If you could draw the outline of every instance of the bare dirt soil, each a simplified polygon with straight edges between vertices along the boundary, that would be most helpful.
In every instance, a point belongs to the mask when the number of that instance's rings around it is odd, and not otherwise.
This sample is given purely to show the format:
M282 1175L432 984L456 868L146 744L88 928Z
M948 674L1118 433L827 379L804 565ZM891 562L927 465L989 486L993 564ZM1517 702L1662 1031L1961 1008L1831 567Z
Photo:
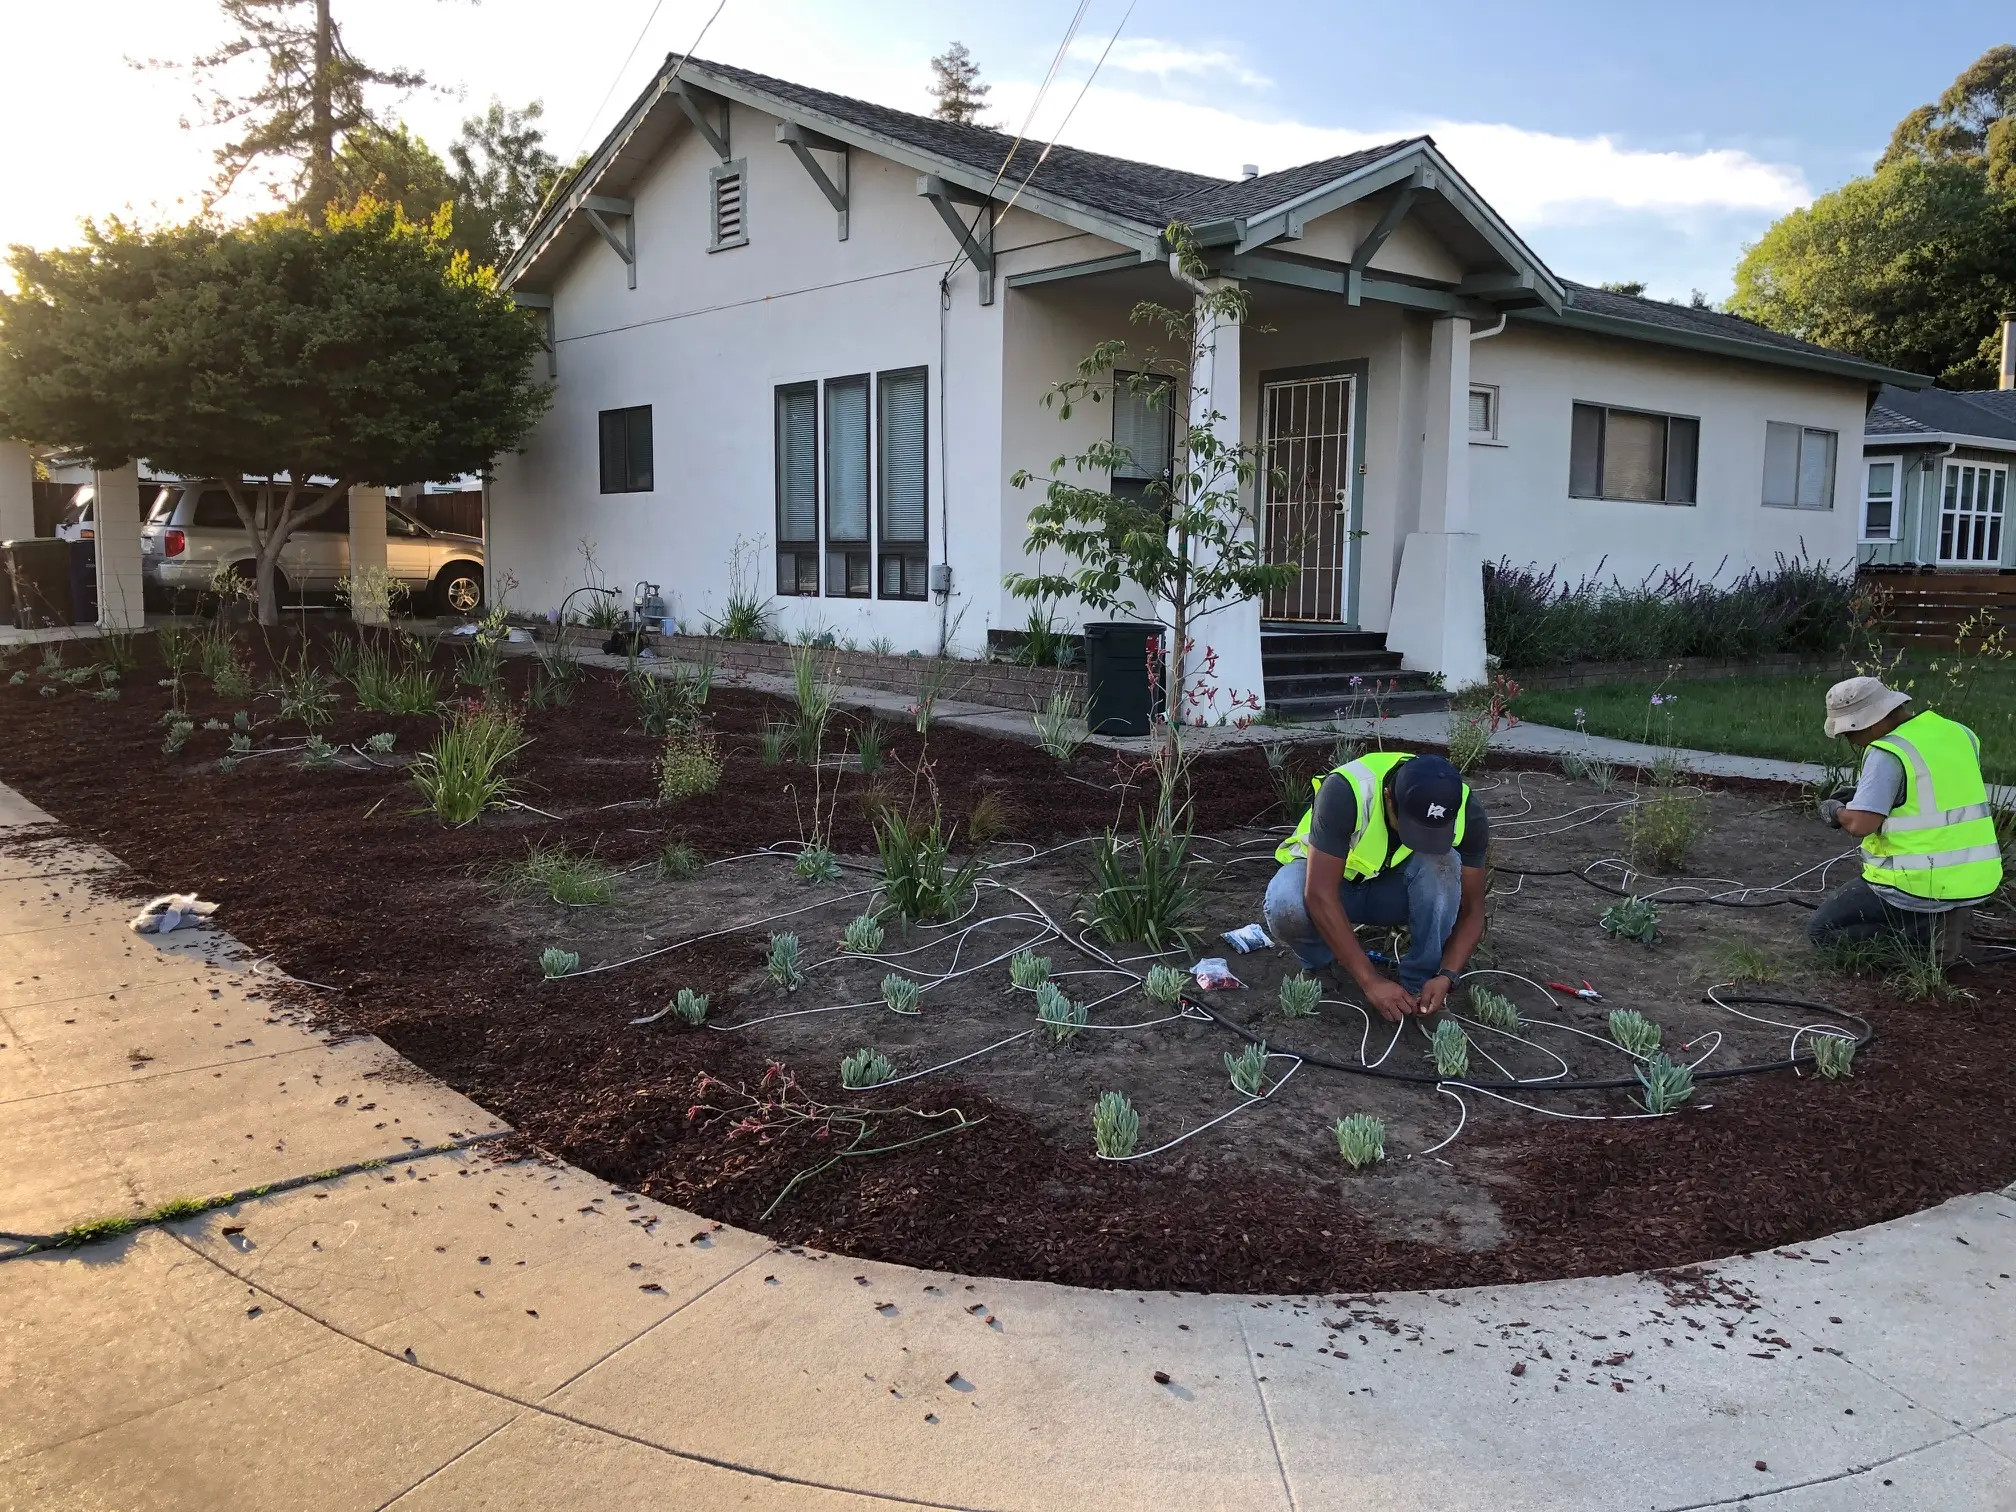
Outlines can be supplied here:
M1131 760L1087 752L1063 764L1022 743L895 725L881 772L820 772L845 873L837 883L800 883L775 847L807 834L814 774L762 763L760 731L789 709L763 696L717 687L707 711L729 766L717 793L664 808L651 802L657 748L614 675L587 672L571 707L528 711L519 807L454 831L423 814L402 764L438 727L342 707L324 735L339 745L393 730L395 758L316 772L280 750L220 772L228 735L199 729L177 756L162 753L160 667L149 659L108 703L36 675L0 684L0 777L134 866L134 889L199 888L237 937L328 992L304 992L304 1008L332 1027L370 1031L516 1126L530 1143L629 1187L787 1240L928 1266L1112 1286L1288 1291L1476 1283L1682 1264L1879 1220L2016 1178L2016 1126L2002 1068L2016 1048L2006 970L1963 973L1973 998L1914 1005L1819 970L1803 940L1804 906L1854 873L1840 838L1782 795L1714 789L1700 797L1703 833L1680 876L1632 883L1667 898L1656 945L1616 941L1596 921L1623 885L1625 787L1604 793L1549 772L1492 769L1475 777L1494 818L1491 926L1477 965L1542 982L1592 980L1607 1001L1588 1005L1510 977L1479 977L1515 999L1529 1044L1473 1027L1472 1081L1627 1078L1631 1062L1601 1038L1608 1008L1633 1007L1660 1024L1667 1048L1703 1070L1785 1059L1793 1026L1841 1020L1798 1009L1746 1006L1764 1025L1702 1001L1743 947L1779 979L1741 991L1826 1002L1868 1017L1878 1035L1844 1083L1783 1071L1704 1083L1679 1117L1637 1120L1627 1091L1513 1093L1556 1118L1480 1094L1273 1060L1279 1092L1247 1107L1224 1075L1235 1031L1155 1004L1096 953L1139 958L1145 948L1043 941L1061 986L1090 1007L1086 1031L1053 1045L1000 957L1053 931L1081 937L1091 834L1132 818L1154 787ZM844 957L838 936L875 887L870 815L879 804L928 809L933 793L948 820L985 829L986 882L954 927L890 926L877 961ZM1246 748L1195 764L1202 952L1229 955L1217 932L1256 919L1282 815L1260 753ZM1315 1019L1284 1019L1275 994L1294 963L1266 952L1231 958L1247 988L1202 996L1218 1014L1283 1050L1428 1077L1425 1035L1369 1019L1335 978ZM623 869L612 904L567 907L504 885L531 845L563 845ZM1105 1089L1132 1097L1148 1150L1238 1107L1232 1118L1129 1166L1093 1158L1089 1110ZM1387 1120L1388 1161L1362 1174L1343 1169L1328 1125L1360 1110ZM838 1087L840 1056L877 1048L908 1081L855 1095ZM786 994L762 970L769 933L797 932L809 981ZM880 978L898 969L928 987L913 1018L880 1006ZM710 1029L689 1029L660 1012L682 985L711 996ZM675 840L718 862L693 879L662 877L653 859ZM583 975L548 983L537 962L547 944L578 952ZM190 712L227 723L236 711L197 678ZM299 741L300 727L261 723L260 750ZM512 661L506 690L522 698L532 668Z

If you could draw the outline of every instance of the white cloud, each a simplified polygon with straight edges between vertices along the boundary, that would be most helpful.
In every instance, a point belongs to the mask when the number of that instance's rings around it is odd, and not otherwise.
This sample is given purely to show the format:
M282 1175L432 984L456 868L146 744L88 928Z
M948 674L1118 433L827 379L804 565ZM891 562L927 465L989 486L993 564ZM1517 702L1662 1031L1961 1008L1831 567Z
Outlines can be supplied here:
M1104 84L1102 78L1078 106L1063 137L1071 146L1233 178L1248 161L1272 171L1416 134L1431 134L1446 157L1515 228L1582 222L1610 211L1683 216L1704 211L1742 211L1774 216L1806 203L1813 197L1800 169L1765 161L1740 150L1651 151L1623 146L1610 136L1571 137L1497 123L1423 120L1372 131L1266 119L1222 107L1163 98ZM1053 129L1077 94L1078 82L1059 80L1045 100L1033 129L1038 137ZM1019 121L1035 89L1030 83L1004 81L995 88L994 101Z
M1249 68L1229 50L1189 47L1179 43L1153 38L1121 38L1112 43L1110 53L1103 38L1080 36L1070 48L1068 57L1089 64L1097 64L1105 52L1104 69L1150 75L1166 81L1176 75L1223 74L1248 87L1265 87L1271 81Z

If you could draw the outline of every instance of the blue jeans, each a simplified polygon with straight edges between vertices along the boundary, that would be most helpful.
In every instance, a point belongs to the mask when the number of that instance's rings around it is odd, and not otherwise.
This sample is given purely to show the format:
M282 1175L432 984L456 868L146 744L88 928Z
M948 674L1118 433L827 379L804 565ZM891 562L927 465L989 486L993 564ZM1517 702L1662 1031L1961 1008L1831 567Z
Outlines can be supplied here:
M1437 855L1412 854L1398 866L1366 881L1342 880L1338 898L1351 924L1406 925L1410 931L1409 951L1398 967L1401 986L1415 993L1440 969L1443 950L1461 909L1461 866L1454 850ZM1273 941L1292 950L1306 969L1314 970L1334 963L1336 956L1309 919L1304 899L1307 861L1297 860L1283 866L1269 884L1263 906L1266 929Z

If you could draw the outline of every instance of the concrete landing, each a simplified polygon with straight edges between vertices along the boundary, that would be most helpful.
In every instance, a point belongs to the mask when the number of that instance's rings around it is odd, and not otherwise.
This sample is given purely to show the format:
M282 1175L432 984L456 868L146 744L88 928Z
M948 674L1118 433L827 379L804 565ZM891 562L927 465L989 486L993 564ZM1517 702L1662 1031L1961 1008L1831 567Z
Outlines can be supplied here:
M925 1272L778 1246L621 1191L562 1164L493 1164L478 1145L369 1166L94 1245L0 1260L0 1509L198 1509L1060 1508L1533 1509L1981 1509L2016 1507L2016 1189L1960 1199L1909 1219L1680 1276L1632 1276L1483 1289L1334 1298L1258 1298L1100 1292ZM0 1231L26 1234L471 1140L499 1124L369 1039L332 1043L272 1009L269 972L214 930L153 942L91 888L111 858L60 846L0 859ZM0 826L41 817L0 788Z

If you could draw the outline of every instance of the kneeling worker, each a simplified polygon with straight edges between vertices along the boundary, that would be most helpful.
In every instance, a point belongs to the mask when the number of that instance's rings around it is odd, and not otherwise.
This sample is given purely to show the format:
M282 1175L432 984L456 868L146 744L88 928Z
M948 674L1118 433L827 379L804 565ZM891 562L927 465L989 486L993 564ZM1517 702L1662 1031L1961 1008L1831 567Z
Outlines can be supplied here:
M1819 805L1822 819L1861 840L1863 875L1826 900L1809 921L1809 937L1817 943L1868 941L1886 936L1926 945L1999 889L2003 875L2001 853L1979 760L1979 740L1971 730L1932 711L1911 712L1909 696L1865 675L1838 683L1826 693L1826 735L1843 737L1865 753L1857 787L1848 799L1830 798Z
M1442 756L1376 753L1343 764L1318 780L1313 807L1275 857L1282 865L1265 894L1266 929L1313 971L1336 961L1353 977L1368 1002L1389 1022L1441 1010L1480 939L1484 926L1488 817L1455 768ZM1396 983L1381 974L1354 935L1355 924L1408 926L1411 942Z

